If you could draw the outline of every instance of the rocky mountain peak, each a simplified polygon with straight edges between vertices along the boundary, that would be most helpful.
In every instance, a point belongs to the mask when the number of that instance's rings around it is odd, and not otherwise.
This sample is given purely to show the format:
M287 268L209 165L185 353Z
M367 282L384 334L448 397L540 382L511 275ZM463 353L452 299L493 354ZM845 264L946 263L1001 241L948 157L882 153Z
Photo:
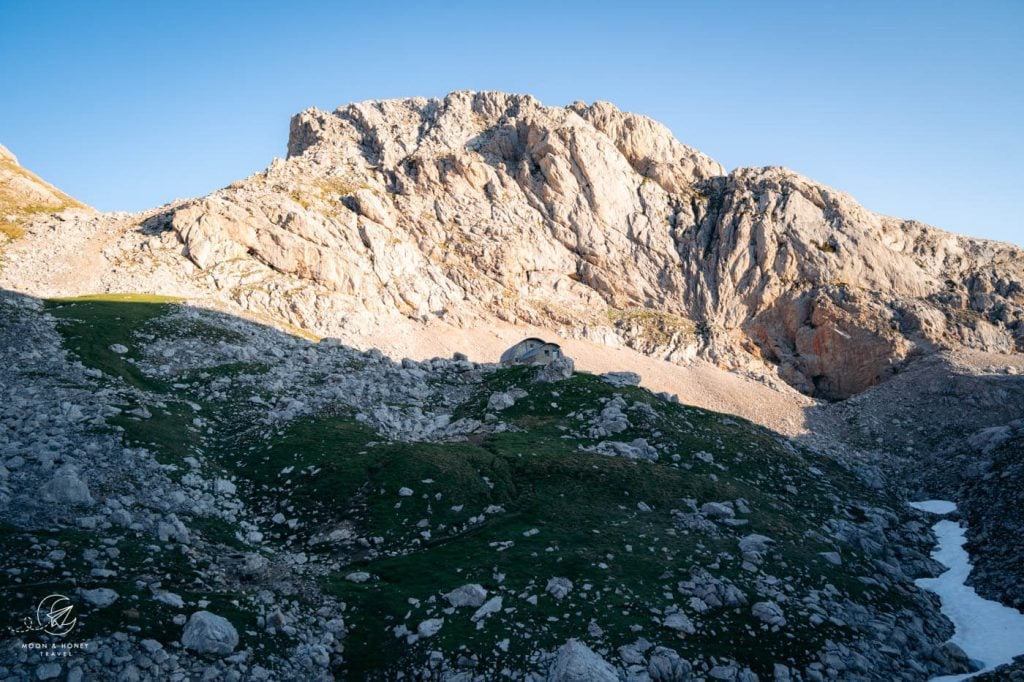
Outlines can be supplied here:
M292 117L286 160L275 160L266 170L210 195L146 215L141 232L190 282L249 311L324 335L338 335L353 328L379 329L402 320L417 326L440 320L462 329L485 328L497 320L635 350L677 363L700 356L723 367L781 378L805 393L828 398L846 398L890 377L914 357L953 347L1005 353L1024 351L1024 252L1012 246L949 234L919 223L871 213L851 197L784 168L741 168L727 174L719 163L677 140L664 125L604 102L548 107L529 95L459 91L440 99L413 98L354 103L329 113L311 108Z
M312 148L325 153L339 152L339 161L349 158L344 151L358 148L369 164L393 169L408 157L451 154L469 150L506 163L525 156L530 139L535 142L559 128L576 129L585 138L599 134L611 142L641 176L682 187L693 181L724 174L724 169L709 157L677 141L666 127L644 116L622 112L609 102L597 102L590 106L578 101L566 107L545 107L532 96L490 92L455 91L442 99L416 98L372 101L346 105L329 114L313 108L298 114L292 118L287 156L301 156Z
M249 185L244 200L227 191L221 198L236 205L270 202L259 225L219 203L190 208L172 221L199 265L211 266L207 253L252 252L273 267L351 296L360 291L363 305L383 304L417 318L439 314L489 316L557 327L563 332L624 343L659 356L681 359L699 352L731 368L765 364L803 392L843 398L887 378L912 354L955 345L1008 352L1022 345L1019 249L953 236L918 223L876 215L846 195L783 168L741 168L727 175L719 163L676 140L666 126L603 102L547 108L531 96L457 91L440 100L418 98L357 103L327 113L311 109L292 118L288 159ZM199 227L196 215L223 216L231 226Z

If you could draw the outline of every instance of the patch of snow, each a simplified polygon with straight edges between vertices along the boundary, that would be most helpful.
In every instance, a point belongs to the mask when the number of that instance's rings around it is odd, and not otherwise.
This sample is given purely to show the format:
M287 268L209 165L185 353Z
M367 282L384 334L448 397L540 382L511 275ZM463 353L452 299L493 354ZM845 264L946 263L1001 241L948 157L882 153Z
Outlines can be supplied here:
M957 509L957 505L951 501L939 500L924 500L926 501L914 502L909 503L909 506L919 510L935 514L942 515L951 513Z
M920 587L940 596L942 613L954 623L955 631L951 641L961 647L970 658L981 662L985 668L973 673L935 677L931 682L950 682L964 680L1012 661L1014 657L1024 654L1024 615L1014 609L980 597L974 589L964 584L973 567L964 546L966 540L964 526L949 520L941 520L933 526L938 542L936 549L931 553L931 557L949 569L936 578L924 578L914 581ZM913 507L936 513L948 513L957 507L951 502L932 500L927 502L913 503Z

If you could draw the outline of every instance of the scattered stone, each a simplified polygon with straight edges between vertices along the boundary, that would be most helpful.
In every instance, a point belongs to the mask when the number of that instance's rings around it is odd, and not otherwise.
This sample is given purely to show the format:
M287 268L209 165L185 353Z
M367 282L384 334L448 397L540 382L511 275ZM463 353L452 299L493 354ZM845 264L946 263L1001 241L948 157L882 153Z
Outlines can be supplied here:
M80 477L74 466L66 464L57 471L43 492L45 497L57 503L72 505L93 505L93 499L87 485Z
M184 607L184 601L180 595L170 592L159 592L152 597L157 601L179 609Z
M420 637L427 638L437 634L441 629L444 623L444 619L440 618L436 618L423 621L417 627L417 633Z
M225 479L217 479L215 482L215 491L220 494L233 495L236 493L237 489L234 483Z
M61 664L54 662L39 665L36 669L36 677L40 680L56 679L60 676L62 669Z
M820 556L822 556L824 560L831 564L835 566L841 566L843 562L841 556L838 552L832 551L822 552L821 551Z
M503 601L502 596L495 596L486 602L472 615L471 619L474 623L480 621L501 610Z
M656 449L648 444L647 440L643 438L638 438L628 443L612 441L603 441L594 446L584 448L584 450L612 457L621 457L634 460L656 461L660 458Z
M684 613L678 611L668 615L664 618L663 623L668 628L687 634L694 634L696 629L693 623Z
M700 506L700 512L707 517L715 519L720 519L731 518L735 516L735 512L731 505L726 503L708 502Z
M740 539L738 543L740 551L745 553L750 552L763 553L767 552L769 547L775 541L765 536L757 534L750 534Z
M635 386L639 385L641 378L639 374L633 372L623 371L616 371L614 372L608 372L600 375L601 380L616 387Z
M516 387L507 391L493 393L488 400L487 409L490 411L502 411L514 405L517 400L528 396L527 392L520 388Z
M768 625L774 627L781 627L785 625L786 621L781 608L778 604L773 601L763 601L754 603L751 608L751 614Z
M689 661L680 657L673 649L659 646L654 649L649 658L647 669L648 674L653 682L685 682L689 680L693 668Z
M370 580L372 576L370 573L362 571L358 571L349 573L345 577L345 579L351 582L356 583L364 583Z
M81 590L80 593L81 597L89 604L97 608L106 608L115 602L118 598L118 593L112 589L106 588L95 588L97 589Z
M554 577L549 579L546 588L546 592L552 596L557 600L562 600L573 590L573 583L569 579L562 577Z

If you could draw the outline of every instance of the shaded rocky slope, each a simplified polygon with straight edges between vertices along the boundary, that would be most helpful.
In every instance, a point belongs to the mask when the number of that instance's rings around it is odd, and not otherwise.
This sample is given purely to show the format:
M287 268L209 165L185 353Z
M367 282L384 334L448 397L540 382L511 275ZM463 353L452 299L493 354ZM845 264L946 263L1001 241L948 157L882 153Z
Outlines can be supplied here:
M640 678L679 680L712 675L722 679L908 679L966 669L932 598L915 588L911 578L932 571L928 522L889 494L863 485L844 466L741 420L681 405L636 387L586 374L546 384L529 368L504 369L459 359L397 362L327 340L318 343L155 297L117 296L43 302L5 294L1 298L0 424L6 435L0 479L0 538L5 619L14 623L33 611L40 594L55 591L70 597L91 652L52 662L16 644L46 635L12 635L0 650L0 674L13 680L83 671L87 677L301 679L394 679L399 673L441 679L546 678L551 680Z
M1024 503L1024 420L1016 419L1007 423L976 430L965 438L938 449L923 460L922 487L931 492L938 491L957 501L968 528L968 548L975 560L969 582L986 598L997 600L1020 610L1024 609L1024 547L1020 540L1024 531L1024 518L1021 513Z

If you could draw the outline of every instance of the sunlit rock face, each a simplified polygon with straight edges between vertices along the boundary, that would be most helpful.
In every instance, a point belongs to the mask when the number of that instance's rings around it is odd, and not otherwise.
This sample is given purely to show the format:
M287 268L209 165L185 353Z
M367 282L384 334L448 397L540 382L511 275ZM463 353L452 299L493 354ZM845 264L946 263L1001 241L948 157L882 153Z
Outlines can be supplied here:
M920 224L871 214L849 197L782 168L740 169L728 174L710 158L676 140L665 126L605 103L546 108L530 96L458 92L439 100L417 99L364 102L326 113L312 108L293 117L286 161L275 162L267 171L175 211L171 222L195 264L207 269L236 258L256 258L277 271L317 283L353 307L386 308L410 316L489 317L540 324L596 339L615 338L644 352L681 359L697 351L728 367L765 363L800 391L831 398L847 397L887 378L912 354L954 345L1008 353L1023 347L1021 252L1011 246L954 236ZM636 309L648 314L642 324L628 313Z
M781 167L741 168L730 173L706 155L678 141L664 125L602 102L548 108L530 96L490 92L455 92L441 99L418 98L354 103L331 112L309 109L292 117L286 160L276 159L266 170L211 194L131 217L108 215L98 221L133 233L103 252L118 267L96 277L103 286L203 292L254 313L329 336L399 318L418 324L438 319L460 328L483 328L496 321L527 324L677 362L702 357L723 367L776 375L805 393L832 399L848 397L891 377L914 357L952 347L1007 353L1024 350L1024 252L1009 245L961 237L911 221L876 215L852 198ZM77 224L60 226L63 235L73 233Z

